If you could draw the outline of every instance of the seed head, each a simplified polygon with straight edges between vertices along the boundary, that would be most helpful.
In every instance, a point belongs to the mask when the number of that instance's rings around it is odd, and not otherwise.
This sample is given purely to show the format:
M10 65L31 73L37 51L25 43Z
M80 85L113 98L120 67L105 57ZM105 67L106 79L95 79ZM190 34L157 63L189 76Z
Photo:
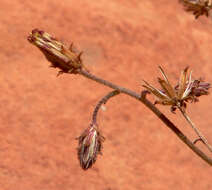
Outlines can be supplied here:
M98 154L101 154L102 144L103 140L104 142L104 137L100 135L100 134L95 125L92 125L86 129L78 139L79 141L78 154L78 158L80 162L81 167L85 170L86 170L92 166L95 162Z
M194 12L192 13L194 14L196 19L200 16L202 15L206 15L207 17L209 16L209 12L212 7L212 0L179 0L179 2L181 2L184 6L186 11L190 12Z
M82 52L78 54L73 50L73 44L68 48L61 42L52 37L51 35L46 32L42 31L43 30L34 29L30 34L28 37L28 41L33 44L41 50L47 59L47 60L51 62L51 66L60 69L59 74L64 73L72 73L76 74L78 70L82 68L83 66L81 58Z
M162 88L162 90L160 90L154 87L144 80L145 84L146 85L143 85L148 91L152 93L156 96L158 100L155 101L155 104L169 105L171 106L171 110L173 113L176 109L176 107L182 107L184 110L186 107L186 103L189 102L197 102L199 97L203 95L208 95L209 93L210 83L203 82L202 80L192 80L191 76L192 72L188 75L188 67L185 68L182 72L180 77L179 82L175 87L172 87L166 75L161 67L159 67L159 69L164 79L158 78L158 82L159 82Z

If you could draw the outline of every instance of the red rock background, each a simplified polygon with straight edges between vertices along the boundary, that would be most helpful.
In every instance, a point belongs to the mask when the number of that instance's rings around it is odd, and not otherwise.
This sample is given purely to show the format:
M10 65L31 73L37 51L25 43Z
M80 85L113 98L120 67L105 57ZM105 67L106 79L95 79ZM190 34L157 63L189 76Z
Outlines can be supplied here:
M193 69L193 76L198 78L201 76L212 83L212 53L212 37L211 33L212 22L210 18L201 17L197 20L190 14L185 12L180 4L176 1L162 0L158 1L152 0L147 1L133 0L64 0L60 2L56 0L43 0L31 1L19 0L13 1L1 0L0 9L0 131L0 190L135 190L139 189L152 190L212 190L212 168L197 156L186 146L154 115L143 105L124 94L112 99L106 106L106 111L101 111L98 122L106 139L104 143L103 156L99 156L94 166L89 171L84 171L80 168L76 148L78 143L75 139L88 126L94 106L101 97L111 90L77 75L63 75L56 78L57 70L48 68L49 64L41 53L26 40L29 33L32 29L37 28L47 31L68 44L73 41L84 53L83 58L84 62L91 72L110 81L139 92L141 91L142 78L156 85L156 79L159 74L158 65L164 67L172 82L177 82L181 70L188 65ZM211 96L201 97L201 103L189 105L188 112L193 120L212 145L212 139ZM194 133L179 113L175 115L170 113L168 107L158 107L187 135L192 139L196 138ZM199 145L206 152L211 156L203 146Z

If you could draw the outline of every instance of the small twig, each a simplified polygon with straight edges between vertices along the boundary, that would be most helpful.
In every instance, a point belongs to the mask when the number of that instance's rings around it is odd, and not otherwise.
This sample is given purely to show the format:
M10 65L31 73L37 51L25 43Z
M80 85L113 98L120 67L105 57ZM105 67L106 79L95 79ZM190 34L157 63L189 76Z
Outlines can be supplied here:
M209 144L207 140L195 126L194 124L184 110L179 106L178 107L178 108L181 112L184 117L187 121L198 136L201 140L206 146L210 152L212 152L212 148L210 144Z
M204 144L204 141L200 138L196 139L193 141L193 144L195 144L199 141L203 142Z
M121 87L110 82L100 78L84 70L80 69L79 68L78 73L87 78L95 81L98 83L102 84L111 88L119 91L120 92L130 96L140 101L141 102L151 110L158 118L162 120L164 124L176 134L188 147L200 157L204 160L210 165L212 166L212 159L209 157L204 153L189 140L173 123L162 113L148 100L140 95L128 89Z
M151 93L147 90L142 90L141 95L141 99L145 99L147 95L148 94L149 94Z
M97 115L100 108L102 104L106 104L106 103L108 100L116 95L118 95L120 92L117 90L113 90L115 91L110 92L99 101L94 110L92 118L92 122L91 123L95 125L97 120Z

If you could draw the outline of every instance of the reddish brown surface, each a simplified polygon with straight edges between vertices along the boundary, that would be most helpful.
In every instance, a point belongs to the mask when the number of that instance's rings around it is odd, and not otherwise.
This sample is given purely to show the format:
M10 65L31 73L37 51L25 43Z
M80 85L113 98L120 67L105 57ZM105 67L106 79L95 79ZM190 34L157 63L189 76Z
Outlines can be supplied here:
M92 111L97 101L110 90L80 76L63 74L60 78L56 77L57 71L49 68L44 56L33 46L27 42L26 37L33 28L40 28L52 34L66 43L74 42L84 53L84 62L92 73L139 92L143 78L154 84L159 73L157 69L157 65L162 65L168 73L172 81L177 81L180 71L189 64L195 77L203 76L208 81L212 82L212 53L212 37L211 33L212 21L203 17L197 20L191 15L183 11L182 7L177 1L163 0L158 1L122 0L63 0L60 4L58 0L27 1L21 0L15 1L1 0L0 9L0 93L0 190L138 190L142 189L153 190L212 190L211 176L212 172L211 168L188 148L145 107L129 97L122 95L111 100L107 105L107 110L100 113L99 124L106 139L104 143L103 156L99 157L93 168L85 172L80 168L76 152L77 142L75 138L88 126ZM202 97L200 103L189 106L188 111L196 124L212 144L211 96ZM194 133L179 114L175 115L171 114L168 108L160 107L191 139L195 138Z

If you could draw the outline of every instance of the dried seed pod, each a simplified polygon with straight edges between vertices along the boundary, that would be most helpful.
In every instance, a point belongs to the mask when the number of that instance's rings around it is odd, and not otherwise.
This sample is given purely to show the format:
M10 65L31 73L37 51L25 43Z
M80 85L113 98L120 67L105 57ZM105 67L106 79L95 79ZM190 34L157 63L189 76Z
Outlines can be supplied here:
M158 78L158 82L159 82L162 88L162 90L160 90L152 86L144 80L145 84L144 87L157 97L157 99L154 104L170 105L171 107L171 112L174 112L176 109L176 107L180 107L184 109L186 109L186 102L196 102L198 101L198 97L204 95L208 95L209 93L210 83L208 83L198 80L192 80L191 75L192 71L188 76L188 67L185 68L182 72L180 77L179 84L174 87L171 86L165 73L161 67L159 67L160 70L164 78L164 80Z
M81 51L78 55L74 50L73 52L73 45L72 43L71 48L66 47L63 43L59 41L54 38L49 34L48 33L41 30L35 29L34 28L28 37L28 41L33 44L41 50L47 59L47 60L51 62L51 66L60 69L59 74L64 73L72 73L77 74L79 69L82 69L83 66L81 57L82 53Z
M189 12L193 12L193 15L194 13L196 20L199 16L204 15L208 17L209 16L209 12L212 8L212 0L179 0L179 2L183 4L185 8L185 10Z
M92 166L95 162L98 154L101 154L102 144L103 140L104 142L104 137L100 134L95 125L92 125L86 129L78 139L79 141L78 154L78 158L80 162L81 167L85 170L86 170Z

